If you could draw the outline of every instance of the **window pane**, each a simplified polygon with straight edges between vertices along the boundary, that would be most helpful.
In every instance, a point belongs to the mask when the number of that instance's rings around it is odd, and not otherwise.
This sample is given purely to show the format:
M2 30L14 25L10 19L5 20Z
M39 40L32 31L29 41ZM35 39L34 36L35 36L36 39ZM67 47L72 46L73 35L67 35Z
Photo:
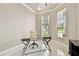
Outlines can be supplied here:
M57 15L57 29L58 37L64 37L65 34L66 36L66 8L64 8L64 9L58 12Z
M41 32L42 36L48 36L49 28L49 19L48 18L50 17L46 16L42 16L41 19Z

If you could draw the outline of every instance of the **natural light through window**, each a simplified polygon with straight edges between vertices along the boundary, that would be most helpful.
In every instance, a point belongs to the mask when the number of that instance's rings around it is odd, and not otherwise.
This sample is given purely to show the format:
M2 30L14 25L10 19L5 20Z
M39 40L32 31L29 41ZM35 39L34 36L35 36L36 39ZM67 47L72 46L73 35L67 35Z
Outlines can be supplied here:
M62 37L66 36L66 8L63 9L57 13L57 33L58 37Z
M44 36L48 36L49 28L49 16L42 16L41 19L41 34L44 38Z

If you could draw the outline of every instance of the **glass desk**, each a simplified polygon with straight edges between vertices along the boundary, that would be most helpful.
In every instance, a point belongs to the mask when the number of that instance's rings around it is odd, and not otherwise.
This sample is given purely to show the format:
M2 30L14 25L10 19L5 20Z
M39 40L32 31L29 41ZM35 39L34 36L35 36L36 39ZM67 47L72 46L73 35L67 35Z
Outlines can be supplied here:
M34 40L32 40L29 38L25 38L21 39L21 40L24 45L23 49L23 53L22 56L26 54L34 53L38 52L43 51L46 49L50 51L51 51L51 49L49 45L49 43L51 39L51 37L36 37L38 38L34 38L36 39L35 42L35 44L36 42L38 46L32 49L34 50L35 48L39 48L40 50L30 52L26 53L25 53L28 49L29 48L30 48L31 43L30 45L30 43ZM40 46L42 45L42 43L45 49L41 49ZM29 49L29 50L30 50L31 49Z

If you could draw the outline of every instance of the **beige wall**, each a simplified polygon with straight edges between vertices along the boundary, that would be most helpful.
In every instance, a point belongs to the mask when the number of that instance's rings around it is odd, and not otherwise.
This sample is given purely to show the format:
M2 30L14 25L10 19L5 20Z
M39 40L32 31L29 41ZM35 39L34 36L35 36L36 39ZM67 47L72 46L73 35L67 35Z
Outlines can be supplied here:
M22 42L20 40L22 39L20 38L29 37L29 31L31 30L35 30L35 18L36 20L35 16L36 18L35 14L34 14L22 5L20 4L0 4L0 52L6 50L19 44L20 43Z
M79 4L77 4L77 32L78 30L77 34L77 38L79 41Z
M67 37L64 37L64 39L72 39L77 40L77 25L78 27L77 22L77 13L76 15L77 11L77 4L63 4L62 6L53 11L45 13L37 14L40 15L39 17L40 18L40 16L44 15L50 15L50 22L51 26L50 24L51 28L50 32L52 33L49 33L53 36L51 37L55 39L56 37L57 39L56 33L57 35L56 28L56 21L57 21L56 17L56 13L64 8L67 8ZM39 26L38 26L39 28L41 27ZM40 32L39 30L38 32ZM40 20L41 19L39 19L39 20Z
M77 40L77 25L78 27L77 22L77 7L76 9L77 5L75 4L69 4L69 7L67 4L68 12L67 16L68 18L68 22L67 20L68 24L67 27L68 25L68 38L71 39Z
M26 8L20 4L0 4L0 45L1 49L0 47L0 52L10 48L19 44L20 43L20 39L25 37L29 37L29 31L31 30L35 30L35 29L37 30L37 34L40 35L41 33L40 19L41 19L40 17L44 15L50 15L50 33L53 39L57 38L56 33L57 35L56 28L56 21L57 21L56 17L56 13L62 9L66 7L67 9L67 35L66 39L75 39L79 40L79 25L78 27L79 23L79 19L78 14L79 16L79 10L78 12L79 8L79 4L65 4L61 6L62 7L56 9L56 10L50 12L38 14L36 15L34 14Z
M40 19L41 16L40 15L36 15L36 27L37 35L41 35L41 19L40 21L41 17Z
M38 16L38 19L37 20L40 20L40 18L42 15L50 15L50 25L51 27L50 28L51 28L50 33L52 37L52 39L55 39L55 40L51 40L49 43L51 43L49 44L51 47L56 47L58 49L62 50L65 54L68 54L69 51L69 39L73 39L73 40L79 40L79 26L78 25L79 25L79 4L64 4L55 10L53 11L53 10L51 12L41 13L41 14L37 14L41 16ZM57 21L56 14L58 11L62 10L63 8L67 8L67 36L61 39L61 38L59 38L56 35L57 34L57 31L56 31L56 21ZM40 33L40 30L37 30L39 34ZM40 28L40 26L39 25L36 26ZM58 51L55 49L55 51ZM37 23L38 24L38 23ZM54 49L53 49L54 50Z

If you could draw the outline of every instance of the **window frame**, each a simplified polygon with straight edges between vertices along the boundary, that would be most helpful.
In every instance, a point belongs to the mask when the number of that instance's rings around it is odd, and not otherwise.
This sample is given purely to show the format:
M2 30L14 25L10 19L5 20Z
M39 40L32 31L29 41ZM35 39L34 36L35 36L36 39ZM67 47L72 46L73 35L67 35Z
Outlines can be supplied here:
M57 15L57 19L56 26L57 36L58 38L62 38L67 37L67 8L64 8L62 9L56 13ZM59 19L58 13L62 14L64 15L59 17L65 18L64 19L64 23L63 21L64 25L64 29L63 27L64 31L61 33L65 33L61 36L63 37L58 36L58 20L59 22L58 17ZM61 21L62 21L62 20L61 19Z
M49 35L49 29L50 31L49 27L50 23L49 24L50 20L50 16L48 15L43 15L45 16L41 16L41 36L44 37L46 36L42 35L43 30L42 32L42 26L43 22L42 22L44 19L44 17L48 17L48 34L46 35Z

